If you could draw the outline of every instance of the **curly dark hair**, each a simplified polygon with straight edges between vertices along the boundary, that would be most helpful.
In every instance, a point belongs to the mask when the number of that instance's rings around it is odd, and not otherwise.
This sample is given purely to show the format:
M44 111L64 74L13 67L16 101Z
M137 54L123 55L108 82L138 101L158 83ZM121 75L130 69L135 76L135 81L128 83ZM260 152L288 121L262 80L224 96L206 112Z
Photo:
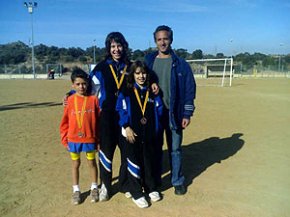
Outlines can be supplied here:
M106 53L105 59L106 57L106 59L111 57L110 48L111 50L111 43L114 41L121 44L123 48L123 51L121 59L126 63L130 62L129 61L129 57L128 59L129 53L129 45L122 33L118 32L112 32L108 34L105 41Z

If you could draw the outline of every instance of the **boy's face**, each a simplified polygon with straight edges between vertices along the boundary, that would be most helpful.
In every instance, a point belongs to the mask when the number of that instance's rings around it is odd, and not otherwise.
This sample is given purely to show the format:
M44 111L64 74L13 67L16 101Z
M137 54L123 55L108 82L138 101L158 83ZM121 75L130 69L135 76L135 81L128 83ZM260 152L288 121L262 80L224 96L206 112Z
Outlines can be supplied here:
M141 86L145 86L144 85L146 81L147 75L147 73L143 71L140 67L137 67L134 73L134 79L137 84Z
M83 96L87 94L87 90L88 86L87 82L82 78L76 78L72 85L72 86L76 91L77 94Z

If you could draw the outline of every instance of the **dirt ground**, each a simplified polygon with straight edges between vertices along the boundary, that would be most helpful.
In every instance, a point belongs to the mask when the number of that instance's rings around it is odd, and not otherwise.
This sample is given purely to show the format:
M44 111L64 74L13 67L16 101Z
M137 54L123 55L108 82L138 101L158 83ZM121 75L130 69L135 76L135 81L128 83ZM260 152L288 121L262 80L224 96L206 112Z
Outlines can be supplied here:
M272 78L265 79L234 79L232 87L217 87L204 85L206 80L198 79L196 110L190 126L184 133L183 153L184 159L184 170L188 187L188 193L183 196L175 196L173 189L170 185L166 149L164 151L164 173L162 190L163 200L154 204L146 209L139 209L130 199L126 199L123 194L117 193L107 202L90 203L88 199L78 206L71 205L71 171L70 158L60 143L59 130L59 125L63 109L60 102L64 93L70 89L70 80L0 80L0 136L1 140L0 175L0 216L5 217L31 216L36 217L84 217L88 216L109 217L158 217L283 217L290 216L290 172L289 168L290 158L290 79ZM86 163L84 160L81 168L80 185L86 197L90 184L90 180ZM119 163L119 153L117 149L114 161L114 186L117 190L117 174Z

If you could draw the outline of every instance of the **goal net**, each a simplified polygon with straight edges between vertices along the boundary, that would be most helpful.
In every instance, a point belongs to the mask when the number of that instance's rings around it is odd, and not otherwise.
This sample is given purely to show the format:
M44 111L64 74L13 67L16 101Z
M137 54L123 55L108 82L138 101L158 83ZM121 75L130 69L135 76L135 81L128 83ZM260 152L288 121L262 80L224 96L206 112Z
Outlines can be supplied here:
M233 72L233 58L220 58L218 59L205 59L187 60L187 61L190 65L193 71L196 78L205 78L200 81L201 85L214 86L231 86L232 84Z
M46 71L48 75L48 79L51 73L52 71L54 75L60 77L62 76L62 65L60 64L46 64Z

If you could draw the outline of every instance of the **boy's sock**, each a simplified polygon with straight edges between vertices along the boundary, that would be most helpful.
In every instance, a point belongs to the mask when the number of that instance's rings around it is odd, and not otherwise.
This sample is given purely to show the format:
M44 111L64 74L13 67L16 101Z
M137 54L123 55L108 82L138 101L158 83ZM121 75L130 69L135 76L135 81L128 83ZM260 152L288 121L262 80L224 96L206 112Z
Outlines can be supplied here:
M73 187L73 192L75 192L79 191L80 193L80 190L79 185L75 185L71 186Z
M91 185L91 190L96 189L98 189L98 187L97 183L94 183L94 181Z

